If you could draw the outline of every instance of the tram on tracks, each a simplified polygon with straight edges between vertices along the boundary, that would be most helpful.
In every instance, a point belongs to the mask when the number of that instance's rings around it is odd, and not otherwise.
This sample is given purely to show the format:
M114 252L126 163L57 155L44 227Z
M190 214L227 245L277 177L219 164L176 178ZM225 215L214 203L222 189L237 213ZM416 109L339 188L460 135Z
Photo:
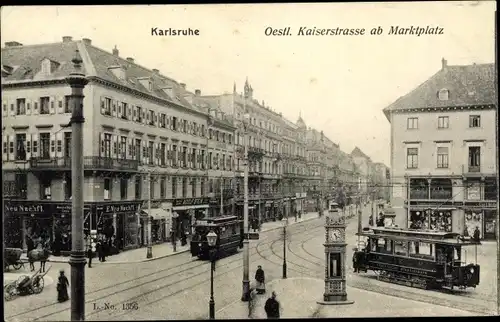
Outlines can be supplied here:
M480 283L480 265L471 263L467 264L467 251L466 247L475 246L474 251L477 257L477 247L479 243L463 237L456 233L452 233L406 229L394 227L371 227L370 229L366 228L358 236L366 237L366 242L362 243L353 253L353 267L355 272L366 272L370 270L375 271L378 275L379 280L424 289L456 288L463 289L471 287L475 288Z
M192 256L204 260L210 259L209 248L207 239L207 235L210 231L214 231L217 235L218 256L222 257L237 252L242 246L244 234L242 233L243 221L236 216L224 216L220 217L208 218L197 221L194 226L194 234L190 244L190 249Z

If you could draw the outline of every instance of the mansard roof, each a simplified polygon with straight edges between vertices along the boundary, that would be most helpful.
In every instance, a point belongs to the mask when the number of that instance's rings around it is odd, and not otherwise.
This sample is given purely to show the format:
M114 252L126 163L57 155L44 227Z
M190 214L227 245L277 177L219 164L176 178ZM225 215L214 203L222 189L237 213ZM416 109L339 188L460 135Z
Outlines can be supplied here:
M391 111L395 111L419 109L425 108L426 109L437 110L450 107L468 107L495 104L495 69L494 64L448 65L443 58L443 65L441 70L440 70L413 90L398 99L382 111L390 121L389 115ZM438 93L442 90L448 90L448 99L440 99Z

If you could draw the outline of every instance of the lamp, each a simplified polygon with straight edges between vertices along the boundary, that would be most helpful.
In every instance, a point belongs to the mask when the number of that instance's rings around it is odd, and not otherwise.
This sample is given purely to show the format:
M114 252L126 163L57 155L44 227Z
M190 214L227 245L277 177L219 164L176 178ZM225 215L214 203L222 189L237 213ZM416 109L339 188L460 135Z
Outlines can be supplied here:
M214 287L213 286L214 276L213 278L213 273L215 270L215 260L217 239L217 235L214 231L210 231L206 236L210 252L211 268L211 276L210 280L211 282L209 308L209 319L213 320L214 318L215 320L215 305L213 291Z
M286 230L288 223L288 218L283 217L282 221L283 227L283 257L282 274L282 278L285 279L287 278L287 272L286 253Z

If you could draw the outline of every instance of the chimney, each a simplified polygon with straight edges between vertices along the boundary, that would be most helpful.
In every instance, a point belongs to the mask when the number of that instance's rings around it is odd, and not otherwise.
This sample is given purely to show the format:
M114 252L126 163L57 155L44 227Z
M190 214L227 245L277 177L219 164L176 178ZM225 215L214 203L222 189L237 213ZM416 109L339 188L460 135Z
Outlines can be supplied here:
M62 39L63 42L70 42L72 41L72 37L70 36L63 36Z
M447 66L447 60L444 58L442 58L442 70L445 70Z
M184 83L180 83L180 86L184 89L186 89L186 84Z
M83 38L82 41L87 45L91 45L92 44L91 39L87 38Z
M195 95L198 96L202 95L201 94L201 90L197 89L195 91Z
M113 50L112 49L112 54L115 56L119 56L119 51L116 46L116 44Z
M127 57L126 60L131 63L134 63L134 59L130 57Z
M159 70L157 69L152 69L152 72L155 74L159 74Z
M16 41L12 41L10 42L6 42L5 45L7 47L14 47L23 46L22 44Z

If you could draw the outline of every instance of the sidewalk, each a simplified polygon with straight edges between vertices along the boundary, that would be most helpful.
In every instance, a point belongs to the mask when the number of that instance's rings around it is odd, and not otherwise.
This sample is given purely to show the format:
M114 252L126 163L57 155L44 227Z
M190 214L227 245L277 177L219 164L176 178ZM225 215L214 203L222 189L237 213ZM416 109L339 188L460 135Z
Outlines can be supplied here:
M252 318L261 319L266 319L264 307L266 301L270 296L272 291L277 292L277 298L281 305L281 318L294 318L367 317L393 317L432 316L473 316L478 314L461 310L404 299L354 288L347 287L348 299L355 302L349 305L319 305L317 301L323 301L324 281L319 279L305 278L290 278L285 280L280 279L272 281L267 284L266 294L257 296L255 312ZM216 312L216 319L248 319L248 303L238 300Z
M124 251L118 254L106 257L106 262L99 262L97 257L93 259L93 263L106 264L124 264L144 262L155 260L187 252L190 250L189 241L188 244L184 246L180 246L180 241L177 245L177 252L173 252L172 244L168 242L152 246L152 250L153 258L148 259L146 256L147 248L143 247L136 249ZM294 217L289 217L289 225L291 225L306 221L312 220L318 218L318 212L312 212L303 215L296 223ZM271 222L263 223L262 226L261 232L271 231L283 227L281 221L277 220L276 222ZM49 256L48 262L63 263L69 263L69 257L61 256ZM21 260L28 261L27 256L24 252L21 257Z

